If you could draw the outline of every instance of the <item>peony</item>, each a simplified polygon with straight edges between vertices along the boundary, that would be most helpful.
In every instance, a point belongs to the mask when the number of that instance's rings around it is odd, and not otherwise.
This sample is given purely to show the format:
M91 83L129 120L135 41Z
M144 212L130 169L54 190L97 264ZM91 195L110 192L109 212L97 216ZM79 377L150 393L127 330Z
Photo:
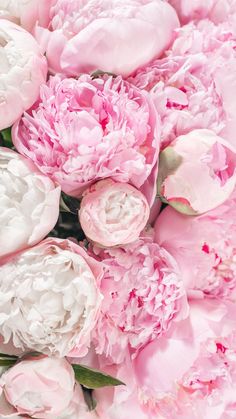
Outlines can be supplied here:
M128 184L118 182L108 179L99 182L91 186L85 193L82 200L79 212L79 218L81 226L84 232L89 239L101 245L106 247L130 243L136 240L145 226L148 220L150 212L147 201L143 194L132 186Z
M228 307L216 301L191 304L190 309L190 315L189 319L179 323L172 330L167 337L151 343L144 348L134 362L140 404L146 412L148 417L153 419L160 416L166 419L197 419L201 418L208 419L220 419L229 418L228 414L233 414L236 401L235 392L236 375L235 328L235 305ZM157 375L157 365L161 366Z
M90 253L103 263L105 271L101 284L101 291L104 297L98 322L93 334L97 353L111 357L114 362L118 363L123 361L127 347L131 350L131 354L135 354L146 344L154 339L163 335L169 328L173 321L178 321L187 315L187 305L185 293L177 265L172 257L164 249L153 243L152 238L147 236L142 238L131 244L119 248L107 249L91 248Z
M84 356L90 344L90 333L95 326L102 298L98 288L103 269L97 262L87 255L83 249L69 240L51 239L46 239L38 245L17 255L8 262L0 266L0 333L3 337L6 344L11 340L15 347L24 351L30 349L51 355L64 356L74 350L77 356Z
M216 135L213 131L207 130L194 130L188 134L179 137L161 152L159 169L158 188L159 193L164 199L167 202L176 209L181 212L193 215L200 214L215 208L224 202L231 195L236 183L236 150L222 138Z
M182 277L186 288L190 297L212 297L229 298L235 301L236 293L236 199L233 197L222 205L212 211L197 217L189 217L179 214L170 208L166 208L160 215L157 220L155 226L155 233L156 241L175 257L178 263L182 273Z
M0 258L35 244L44 238L52 229L56 223L58 218L59 210L60 188L55 186L53 182L47 177L41 174L33 163L11 150L6 148L0 147L0 238Z
M55 0L50 8L50 20L48 24L41 24L36 29L36 37L45 49L50 69L54 72L63 73L70 76L77 76L81 73L87 73L98 69L124 76L129 74L155 57L161 55L164 50L171 43L173 31L179 24L176 12L169 4L158 0L70 0Z
M197 23L191 23L180 28L176 33L176 39L164 58L155 60L147 66L137 71L129 80L138 87L149 91L162 120L162 126L161 139L163 148L180 135L185 134L196 128L208 128L235 144L235 131L236 127L233 109L235 108L236 87L234 76L236 69L236 58L235 54L236 42L235 33L228 24L215 25L206 19Z
M46 26L49 22L49 11L50 5L53 0L40 0L40 2L37 0L1 0L0 7L0 18L8 19L23 27L28 31L32 31L34 27L36 22L41 22L39 23Z
M51 78L47 85L42 86L40 101L13 126L13 140L18 151L33 160L39 169L61 185L63 192L73 196L80 196L86 187L95 181L104 178L111 177L118 182L129 182L138 188L143 187L146 192L145 182L152 174L152 170L156 171L159 140L157 132L158 124L157 116L152 103L146 94L127 83L119 77L115 79L108 77L93 79L86 74L77 79L63 79L58 76ZM155 180L153 177L147 189L154 189Z
M76 384L73 369L69 363L64 359L52 358L44 358L36 358L28 360L23 360L4 373L0 380L0 411L1 417L9 418L17 414L21 416L26 415L32 418L43 419L62 419L67 413L69 419L78 418L84 412L83 419L87 418L86 413L86 407L81 388Z
M38 97L40 85L46 81L47 68L46 59L41 54L38 45L33 37L26 31L15 24L4 19L0 19L0 109L0 130L11 126L22 114L25 110L31 107Z
M185 23L189 21L194 19L199 20L205 18L207 18L217 23L230 19L232 15L236 13L236 7L235 0L191 0L193 1L185 0L168 0L169 4L171 4L176 10L181 21Z

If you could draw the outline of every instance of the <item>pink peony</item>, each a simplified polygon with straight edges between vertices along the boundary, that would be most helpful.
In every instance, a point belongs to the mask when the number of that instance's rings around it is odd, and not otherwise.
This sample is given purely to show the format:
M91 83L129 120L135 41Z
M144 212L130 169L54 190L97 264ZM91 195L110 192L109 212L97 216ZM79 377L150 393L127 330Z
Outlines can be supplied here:
M21 417L30 416L31 418L44 419L61 419L66 418L75 419L79 417L87 418L87 409L80 386L76 384L73 369L69 363L64 359L52 358L47 358L37 358L22 361L4 373L0 380L0 413L2 418L10 418L17 414Z
M96 243L107 247L134 242L139 236L141 232L145 227L149 217L150 211L147 201L143 194L132 186L128 184L116 182L108 178L93 185L84 193L79 212L79 218L81 226L84 232L89 239Z
M210 130L195 130L177 138L166 148L161 152L160 157L158 184L158 191L161 197L168 203L176 209L181 212L192 215L200 214L215 208L224 202L231 195L236 183L236 150L227 142Z
M54 0L1 0L0 7L0 17L12 21L26 29L28 31L32 31L36 23L37 22L44 26L49 24L49 12L50 6Z
M216 301L202 303L201 305L194 304L190 305L190 315L189 319L179 323L172 330L166 338L162 338L147 345L135 360L135 365L137 384L140 403L148 418L183 419L197 419L201 418L208 419L224 419L230 417L235 410L236 398L235 394L236 376L236 359L235 310L234 305L228 307Z
M98 321L94 334L94 342L97 353L111 357L114 362L118 363L123 361L127 347L135 354L141 348L150 341L163 335L168 329L173 321L178 321L187 315L187 303L185 293L175 260L162 248L155 244L150 237L144 237L131 244L119 248L107 249L91 248L89 252L103 262L105 271L101 284L101 291L104 296Z
M0 259L12 253L23 249L33 245L39 242L52 230L56 223L58 218L59 212L60 188L55 185L49 178L40 173L33 163L17 153L7 148L0 147L0 248Z
M98 289L103 270L101 265L93 259L78 245L68 240L52 239L46 239L36 246L21 253L0 266L0 309L1 313L0 332L4 339L4 343L12 342L16 348L26 351L30 349L50 355L65 356L75 350L77 356L84 356L90 344L90 338L91 332L95 325L100 308L102 296Z
M201 216L195 217L189 217L179 214L171 208L167 208L161 213L156 222L155 227L155 233L156 241L175 257L181 270L184 283L189 295L193 297L201 297L205 296L236 299L236 199L233 197L222 205L210 212Z
M235 0L172 0L168 0L169 4L171 4L176 10L180 19L184 23L188 22L191 20L199 20L205 18L207 18L217 23L225 21L233 17L231 16L236 13L236 5Z
M22 114L25 110L30 108L39 96L39 89L41 84L45 82L47 73L47 68L46 59L41 54L38 45L33 37L26 31L15 24L4 19L0 19L0 130L4 129L12 125Z
M169 4L160 0L70 0L54 0L50 12L50 20L48 24L40 25L36 28L36 37L45 49L50 69L54 72L64 73L69 76L77 76L81 73L87 73L98 69L119 75L126 76L155 57L160 56L165 49L171 43L173 30L180 25L176 12Z
M152 102L145 93L119 78L113 79L109 77L93 79L87 74L77 79L63 79L58 76L51 78L47 85L41 87L41 97L38 103L15 124L13 130L13 140L18 151L33 160L39 169L61 185L63 191L74 196L80 196L84 190L93 182L102 178L111 177L118 182L129 182L138 188L142 187L152 201L153 197L155 178L145 185L145 181L156 171L159 140L156 129L159 129L157 116Z
M154 101L162 120L162 130L161 135L162 147L166 146L178 136L185 134L196 128L208 128L235 144L235 132L236 126L234 112L236 104L236 84L234 78L236 70L236 34L228 24L216 25L207 20L197 23L191 23L182 27L176 31L176 38L170 50L166 52L166 57L152 62L147 66L137 71L129 80L138 87L149 91Z

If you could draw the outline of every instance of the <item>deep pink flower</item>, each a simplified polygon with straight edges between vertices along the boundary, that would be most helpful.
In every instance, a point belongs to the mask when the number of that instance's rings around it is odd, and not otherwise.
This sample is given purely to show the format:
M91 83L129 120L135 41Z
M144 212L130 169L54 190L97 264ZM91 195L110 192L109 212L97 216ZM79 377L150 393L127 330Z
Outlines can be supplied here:
M222 205L212 211L197 217L189 217L178 213L170 207L163 210L157 220L155 227L156 241L173 255L177 261L181 270L184 283L189 295L196 298L205 296L212 297L228 298L235 301L236 293L236 199L234 196Z
M58 76L51 78L47 85L42 85L40 99L31 111L24 114L23 118L14 125L13 132L13 140L18 151L33 160L40 170L61 185L63 191L71 195L80 196L84 189L96 180L109 177L121 182L129 182L138 188L142 186L149 201L153 199L155 177L145 186L145 181L156 172L159 143L159 138L157 132L159 128L157 115L152 102L146 94L123 80L119 77L114 79L108 77L93 79L86 74L77 79L63 79Z
M175 261L165 250L154 243L151 237L144 237L131 244L118 248L108 249L90 248L90 253L104 264L105 272L101 284L101 291L104 297L98 322L94 335L94 339L97 353L103 353L118 363L123 361L127 347L134 353L150 341L163 335L169 328L173 321L178 321L187 315L187 302L180 275Z

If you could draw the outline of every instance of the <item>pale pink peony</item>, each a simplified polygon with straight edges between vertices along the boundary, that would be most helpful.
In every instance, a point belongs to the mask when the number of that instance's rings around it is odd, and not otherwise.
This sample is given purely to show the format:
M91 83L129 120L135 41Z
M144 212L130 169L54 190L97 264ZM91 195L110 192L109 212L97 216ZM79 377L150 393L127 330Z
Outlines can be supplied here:
M148 342L163 335L168 329L173 321L178 321L187 315L188 307L185 293L176 262L165 250L154 243L151 237L144 237L131 244L118 248L108 249L90 248L90 254L95 256L98 260L103 262L105 270L101 284L101 291L104 296L97 325L93 335L97 353L111 357L114 362L118 363L123 361L127 347L130 349L131 354L134 354Z
M52 358L36 358L29 360L24 360L15 365L3 374L0 380L0 413L2 418L10 418L17 414L21 417L30 416L31 418L44 419L61 419L66 418L75 419L79 417L86 419L87 409L80 386L76 384L73 369L69 363L64 359Z
M29 109L38 98L40 85L45 82L47 73L47 65L45 57L41 53L38 45L33 36L17 25L4 19L0 19L0 130L11 126L23 113L27 109Z
M179 26L178 18L174 9L167 3L160 0L70 0L54 0L50 12L50 20L48 25L39 24L35 31L36 37L45 50L51 71L65 74L69 76L77 76L81 73L87 73L98 69L119 75L126 76L155 57L161 55L171 42L174 29Z
M236 104L236 85L234 75L236 71L236 32L228 24L216 25L206 19L197 23L191 23L182 27L176 31L176 38L170 50L166 52L166 57L152 62L147 66L137 71L129 80L138 87L149 91L153 99L162 120L162 131L161 135L162 147L167 145L178 136L185 134L196 128L207 128L235 143L235 133L236 125L234 111Z
M172 206L179 211L187 214L194 215L203 213L215 208L224 202L232 193L236 183L236 149L225 140L209 130L199 129L177 138L167 147L160 154L160 158L158 182L158 192L163 199Z
M177 261L181 270L184 283L190 297L201 298L204 296L211 297L229 298L236 301L236 199L233 197L222 205L206 214L196 217L190 217L179 214L174 210L170 208L165 208L158 218L155 225L155 235L156 241L173 255Z
M159 138L156 131L159 130L157 115L152 102L145 93L119 78L108 77L93 79L86 74L77 79L63 79L58 76L52 77L48 84L41 87L41 97L38 103L15 124L13 130L13 140L18 151L33 160L39 169L61 185L63 191L74 196L80 196L86 187L95 181L104 178L111 177L118 182L129 182L138 188L142 187L149 200L153 199L156 169L159 144ZM152 180L146 186L145 182L150 175Z
M17 255L6 263L0 266L0 309L1 313L0 332L4 339L4 343L12 342L15 347L25 351L30 349L50 355L65 356L75 350L77 356L84 356L90 344L90 339L91 332L95 325L100 308L102 296L99 290L99 283L103 272L101 264L87 255L85 251L78 245L68 240L53 239L45 239L38 245Z
M39 242L52 230L56 223L58 218L59 212L60 188L56 186L49 178L43 175L31 161L11 150L6 148L0 147L0 259L12 253L33 245Z
M149 206L145 197L142 193L131 185L114 181L110 179L106 179L92 185L89 189L85 191L80 207L79 214L79 218L81 226L84 232L89 239L98 244L106 247L130 243L136 240L146 225L150 213Z
M215 300L214 301L191 305L189 319L179 323L172 330L166 338L162 338L147 345L135 360L135 366L139 400L148 417L152 419L160 417L167 419L197 419L201 418L208 419L224 419L235 413L236 398L235 394L236 376L236 358L235 309L234 305L228 307Z
M168 0L168 3L172 5L176 10L181 21L183 23L189 22L191 20L198 20L202 19L207 18L211 20L216 23L226 21L233 17L232 15L236 14L236 4L235 0Z
M21 26L28 31L32 31L36 23L43 25L43 26L48 25L49 21L49 12L50 6L54 0L1 0L0 5L0 17L5 19L10 20Z

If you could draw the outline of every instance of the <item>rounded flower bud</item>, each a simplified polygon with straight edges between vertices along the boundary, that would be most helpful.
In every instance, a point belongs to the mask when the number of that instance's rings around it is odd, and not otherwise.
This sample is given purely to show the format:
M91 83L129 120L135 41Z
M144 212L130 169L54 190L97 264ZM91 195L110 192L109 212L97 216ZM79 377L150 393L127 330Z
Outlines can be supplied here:
M142 193L129 184L121 183L117 183L110 179L99 182L93 185L86 191L82 200L79 212L79 218L82 229L88 238L100 245L109 247L117 245L130 243L136 240L148 221L150 210L146 199Z
M70 76L77 76L82 73L88 73L99 69L119 75L126 76L142 65L152 60L155 56L159 56L170 45L173 35L173 30L179 26L178 18L174 9L167 3L160 0L72 0L54 0L49 12L50 20L46 25L40 24L36 31L36 36L40 43L45 47L50 69L54 72L63 73Z
M40 173L33 163L12 150L6 148L0 147L0 243L0 258L35 244L41 240L52 230L56 223L58 218L59 210L60 188L55 186L53 182L47 177Z
M180 212L191 215L195 215L203 213L215 208L224 202L231 195L236 183L236 150L225 140L209 130L200 129L192 131L188 134L180 136L160 153L158 188L159 195L168 203Z
M47 70L47 65L45 57L41 55L39 47L32 35L14 23L4 19L0 19L0 48L1 52L0 59L0 130L11 126L22 114L25 110L29 109L38 98L40 85L46 80Z
M30 111L24 114L23 118L14 125L13 132L13 141L18 151L33 160L40 170L61 185L63 191L68 194L77 197L81 195L88 186L98 180L109 177L117 181L130 183L138 188L144 187L144 193L151 196L154 189L159 146L158 125L158 118L153 103L145 93L120 78L105 77L94 79L88 75L84 75L77 79L63 78L59 76L51 77L47 85L42 85L40 99ZM145 182L153 175L151 182Z
M14 413L20 417L28 417L40 419L66 418L79 418L81 413L86 413L86 406L80 385L76 385L73 368L65 359L41 357L32 359L21 361L4 373L0 380L0 411L1 417L7 418L14 417ZM78 416L73 416L76 412Z
M28 31L32 31L34 27L36 22L38 22L43 25L47 25L49 21L49 12L50 6L53 0L40 0L40 2L37 0L1 0L0 5L0 18L2 18L10 20L21 26Z
M102 268L100 264L87 255L83 249L69 240L47 239L36 246L17 255L8 262L0 266L0 309L4 319L0 325L0 333L4 339L4 343L8 343L11 339L14 346L24 351L29 349L51 355L52 354L61 356L68 355L74 348L77 356L84 356L90 344L90 334L96 322L101 302L101 295L98 289L99 282L102 272Z

